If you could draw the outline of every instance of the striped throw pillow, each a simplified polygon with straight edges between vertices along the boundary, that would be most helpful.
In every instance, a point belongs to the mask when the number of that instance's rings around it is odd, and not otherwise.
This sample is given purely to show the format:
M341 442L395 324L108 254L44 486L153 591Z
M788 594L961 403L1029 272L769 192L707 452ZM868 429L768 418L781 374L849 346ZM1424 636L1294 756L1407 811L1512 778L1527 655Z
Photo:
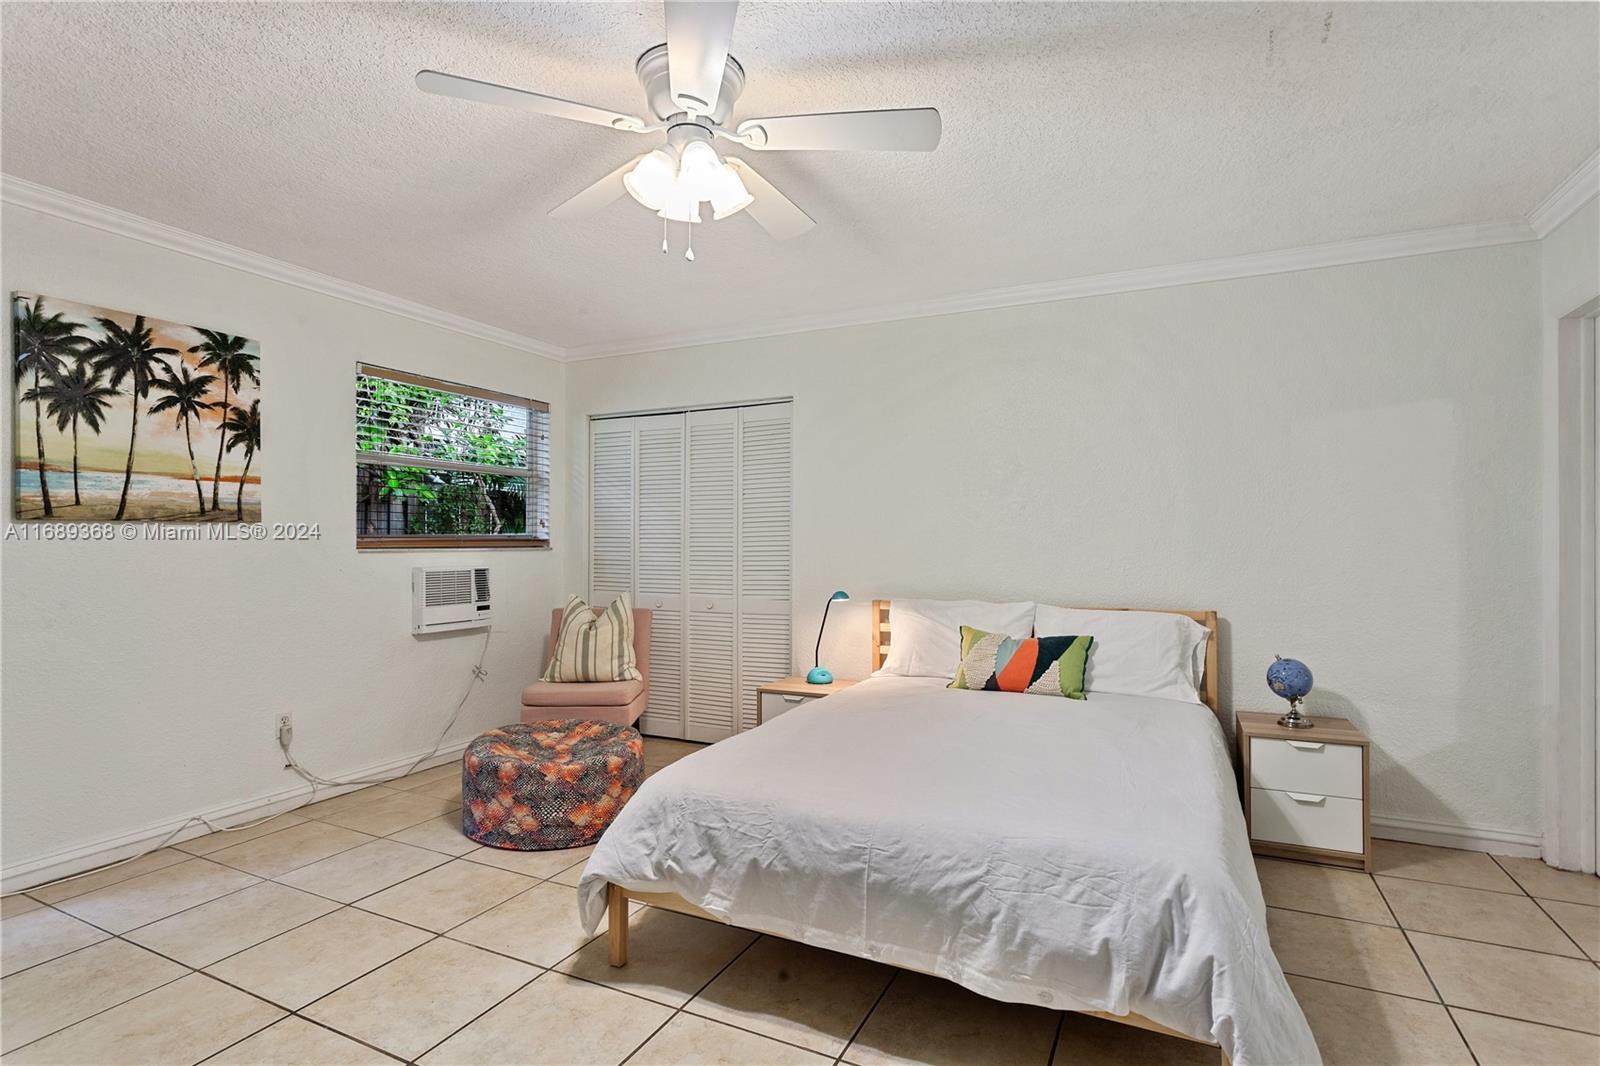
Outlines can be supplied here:
M1088 653L1093 642L1091 636L1050 636L1021 639L961 626L961 664L949 688L1040 694L1084 700L1084 678Z
M601 614L596 615L582 598L574 596L568 600L558 627L556 643L542 680L549 682L604 682L642 679L635 662L633 614L629 597L622 593Z

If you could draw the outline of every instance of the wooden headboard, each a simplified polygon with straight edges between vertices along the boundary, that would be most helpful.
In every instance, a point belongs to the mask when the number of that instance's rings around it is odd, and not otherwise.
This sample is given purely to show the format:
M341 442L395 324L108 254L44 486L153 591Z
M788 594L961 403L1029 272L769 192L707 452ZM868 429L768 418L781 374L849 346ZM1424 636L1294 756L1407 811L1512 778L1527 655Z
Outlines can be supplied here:
M1205 666L1200 688L1201 699L1221 720L1222 716L1219 705L1220 669L1218 621L1218 612L1144 608L1083 608L1095 610L1141 610L1184 615L1205 626L1209 633L1206 651ZM880 669L886 659L891 637L889 600L872 600L871 633L873 670Z

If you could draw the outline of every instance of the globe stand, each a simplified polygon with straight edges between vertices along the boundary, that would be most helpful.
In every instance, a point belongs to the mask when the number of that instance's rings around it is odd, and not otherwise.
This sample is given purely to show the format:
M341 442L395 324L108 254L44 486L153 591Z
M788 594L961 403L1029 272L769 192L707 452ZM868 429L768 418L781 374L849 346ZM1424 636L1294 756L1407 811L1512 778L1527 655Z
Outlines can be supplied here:
M1313 728L1315 723L1301 713L1302 699L1297 698L1289 700L1290 708L1287 714L1280 716L1277 722L1280 726L1291 729L1304 729Z

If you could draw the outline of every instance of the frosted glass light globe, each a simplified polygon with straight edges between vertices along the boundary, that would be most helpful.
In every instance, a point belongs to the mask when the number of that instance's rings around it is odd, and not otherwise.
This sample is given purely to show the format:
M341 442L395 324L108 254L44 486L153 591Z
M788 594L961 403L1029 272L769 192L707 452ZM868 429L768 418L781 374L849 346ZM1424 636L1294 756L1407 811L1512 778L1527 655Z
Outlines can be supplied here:
M624 187L637 202L653 211L663 209L677 179L678 162L670 150L664 147L659 147L646 154L623 178Z

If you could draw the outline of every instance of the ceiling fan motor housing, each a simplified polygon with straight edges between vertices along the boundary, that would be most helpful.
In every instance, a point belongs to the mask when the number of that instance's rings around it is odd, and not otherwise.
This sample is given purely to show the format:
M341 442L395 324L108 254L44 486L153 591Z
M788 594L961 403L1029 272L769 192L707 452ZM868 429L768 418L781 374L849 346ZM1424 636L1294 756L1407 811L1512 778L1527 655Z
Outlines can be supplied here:
M649 108L657 120L665 120L685 112L671 94L667 45L663 43L643 52L636 64L636 74L645 92ZM726 125L735 103L745 84L745 75L742 67L734 57L729 55L724 69L718 101L712 112L705 116L717 125Z

